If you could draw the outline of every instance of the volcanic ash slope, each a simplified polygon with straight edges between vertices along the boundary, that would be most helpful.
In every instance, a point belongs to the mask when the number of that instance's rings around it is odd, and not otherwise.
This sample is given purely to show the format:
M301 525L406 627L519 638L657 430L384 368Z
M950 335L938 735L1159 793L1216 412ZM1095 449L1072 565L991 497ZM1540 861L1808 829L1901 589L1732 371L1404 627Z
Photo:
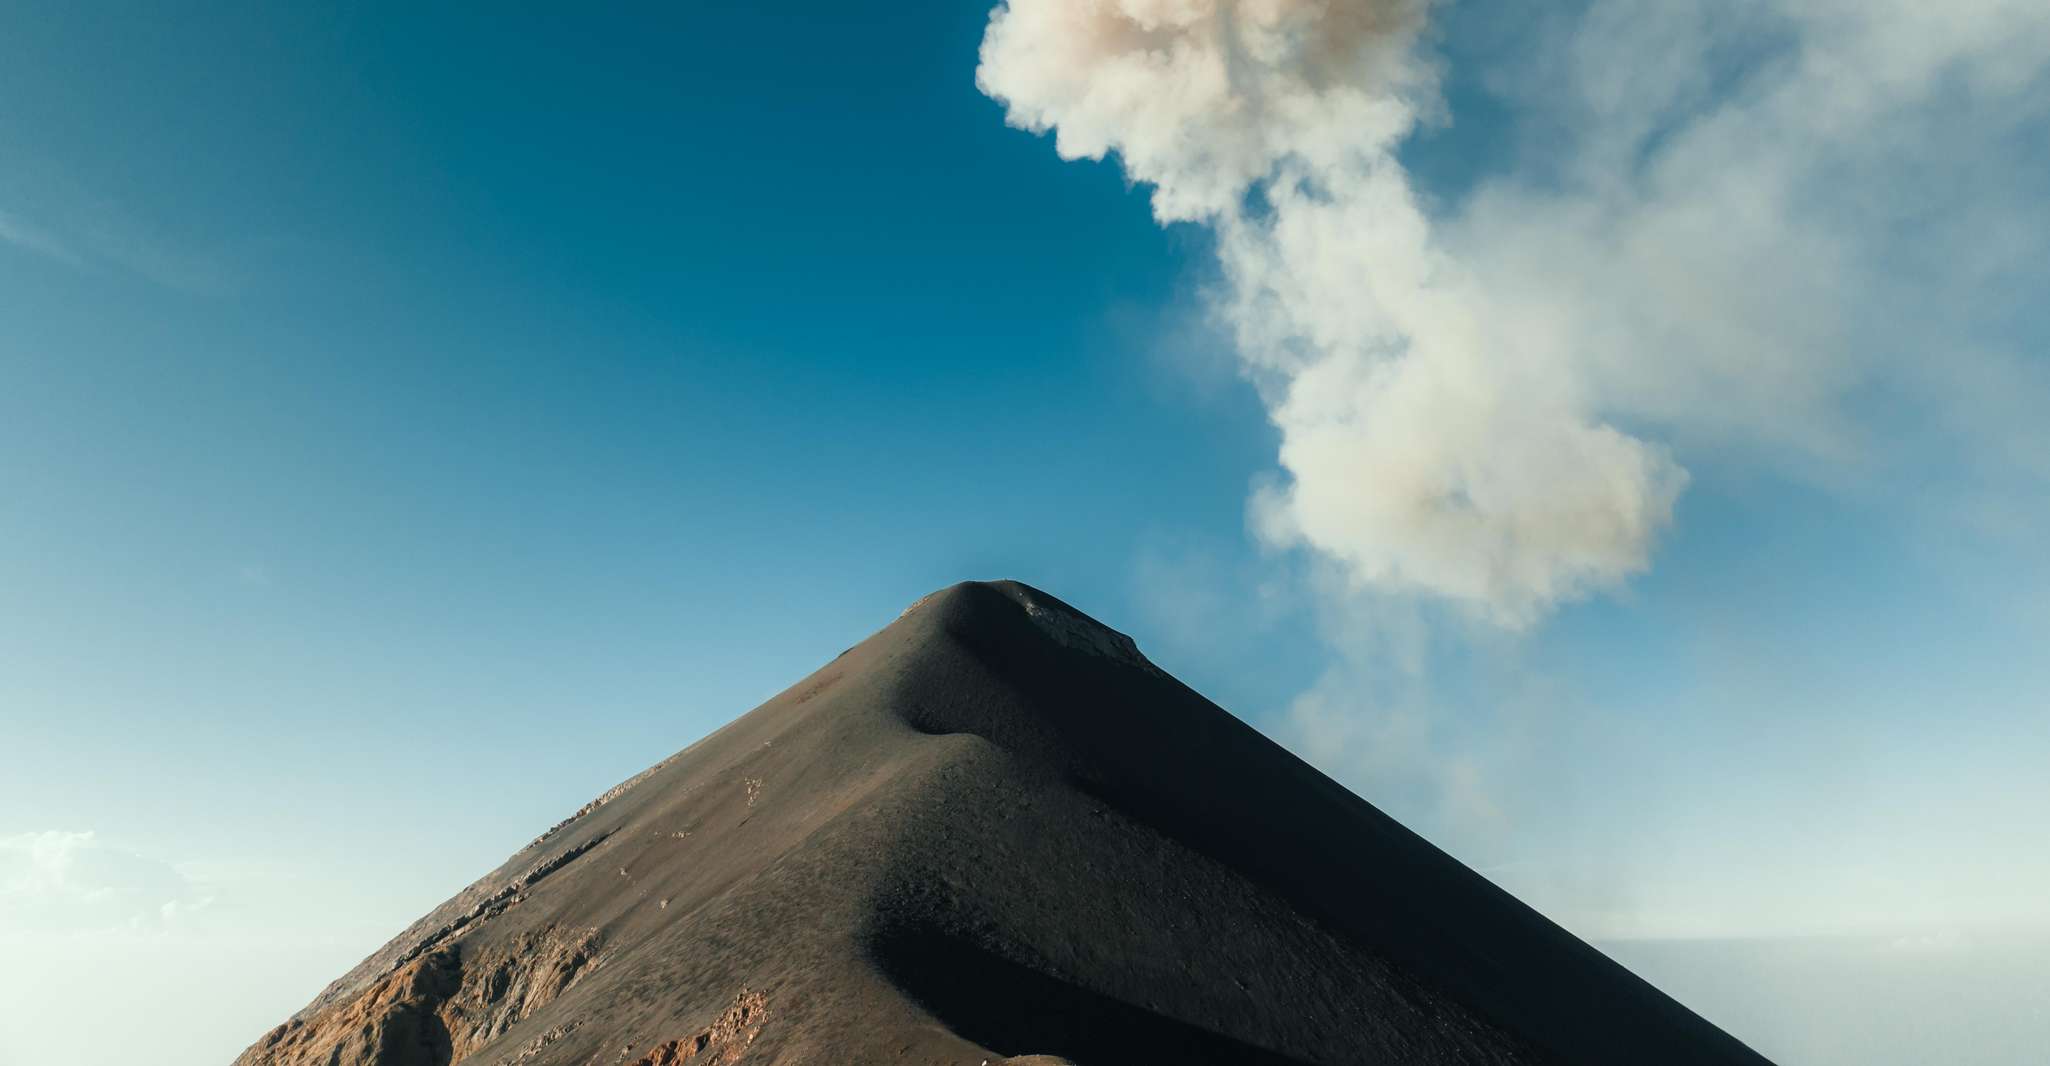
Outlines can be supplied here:
M518 1064L661 1066L679 1063L1142 1064L1763 1064L1761 1058L1146 662L1129 640L1040 591L1002 581L958 585L923 599L892 624L771 701L595 801L400 935L243 1054L244 1066Z

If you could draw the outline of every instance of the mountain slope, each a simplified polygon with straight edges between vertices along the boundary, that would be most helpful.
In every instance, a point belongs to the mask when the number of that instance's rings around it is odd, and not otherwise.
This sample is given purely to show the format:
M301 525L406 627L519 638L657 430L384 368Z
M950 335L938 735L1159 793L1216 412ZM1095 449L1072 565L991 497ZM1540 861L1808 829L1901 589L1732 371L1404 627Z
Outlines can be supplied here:
M923 599L894 623L761 707L600 798L399 936L242 1055L240 1064L565 1064L989 1062L1340 1064L1421 1063L1759 1064L1759 1057L1146 662L1128 640L1040 591L1004 582L959 585Z

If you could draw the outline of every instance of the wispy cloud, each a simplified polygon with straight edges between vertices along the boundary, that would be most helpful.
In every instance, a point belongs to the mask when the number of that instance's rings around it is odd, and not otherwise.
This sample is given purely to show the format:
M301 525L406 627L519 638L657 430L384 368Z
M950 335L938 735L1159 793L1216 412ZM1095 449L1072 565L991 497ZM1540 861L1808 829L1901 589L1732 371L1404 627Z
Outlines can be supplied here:
M219 258L190 249L163 237L155 226L142 222L108 202L86 202L76 194L58 198L70 202L68 207L36 213L34 219L19 211L0 210L0 245L52 260L70 268L91 271L110 270L132 274L168 288L201 293L220 291L231 286L232 278Z
M8 212L0 211L0 243L74 265L80 263L80 258L72 248L50 233Z
M38 933L69 930L155 929L205 906L212 901L172 865L102 839L92 831L47 831L0 837L0 930Z

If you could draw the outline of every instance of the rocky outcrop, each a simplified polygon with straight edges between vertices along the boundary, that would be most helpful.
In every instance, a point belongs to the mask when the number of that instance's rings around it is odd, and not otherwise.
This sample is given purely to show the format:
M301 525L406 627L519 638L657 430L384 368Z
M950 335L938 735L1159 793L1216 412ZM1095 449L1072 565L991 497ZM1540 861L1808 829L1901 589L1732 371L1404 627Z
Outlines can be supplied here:
M415 960L434 952L525 900L541 882L605 842L607 833L600 831L537 862L527 858L542 841L538 840L520 851L504 866L478 881L418 921L330 985L294 1017L293 1022L304 1022L360 1000L371 988L384 986L392 977ZM596 801L556 828L561 828L601 804ZM622 784L607 796L618 795L628 786Z
M706 1066L727 1066L741 1061L741 1056L760 1032L765 1014L766 998L760 993L743 991L713 1025L691 1037L669 1041L659 1045L634 1062L631 1066L680 1066L688 1061Z
M520 936L508 945L483 950L466 959L461 944L442 947L418 954L352 998L307 1017L298 1017L273 1030L236 1061L242 1066L454 1066L555 999L598 964L600 940L595 930L569 931L550 929Z
M354 999L309 1018L296 1018L273 1030L236 1060L239 1066L303 1066L377 1063L381 1066L447 1066L452 1060L449 1032L439 1008L459 991L462 979L455 951L445 950L421 956L395 970Z

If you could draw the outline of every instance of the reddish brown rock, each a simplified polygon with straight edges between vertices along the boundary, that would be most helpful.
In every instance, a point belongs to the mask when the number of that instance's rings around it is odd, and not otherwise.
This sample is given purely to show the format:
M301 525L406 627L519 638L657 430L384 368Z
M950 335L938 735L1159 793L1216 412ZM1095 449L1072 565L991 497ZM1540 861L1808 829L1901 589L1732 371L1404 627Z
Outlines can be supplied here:
M632 1066L678 1066L682 1063L695 1061L704 1066L738 1063L761 1029L765 1016L766 1001L760 993L743 992L712 1026L690 1038L670 1041L660 1045L635 1062Z

